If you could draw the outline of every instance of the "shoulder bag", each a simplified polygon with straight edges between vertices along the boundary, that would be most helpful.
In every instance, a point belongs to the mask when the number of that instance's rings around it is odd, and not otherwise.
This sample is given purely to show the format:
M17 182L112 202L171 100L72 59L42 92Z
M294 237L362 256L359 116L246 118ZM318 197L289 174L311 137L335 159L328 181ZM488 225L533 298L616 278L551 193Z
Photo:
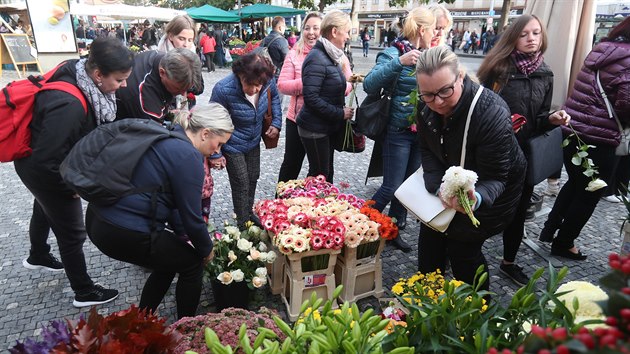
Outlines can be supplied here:
M270 89L268 87L267 92L268 104L267 111L264 116L261 135L263 141L266 148L269 149L276 148L278 144L279 134L274 138L271 138L266 135L266 132L272 124L272 99Z
M387 92L384 88L380 94L381 95L368 95L357 109L355 121L357 125L357 130L372 140L378 139L385 129L389 120L389 113L391 101L391 97L400 75L399 73L394 81L391 88Z
M442 233L446 231L455 215L456 211L453 209L445 207L439 197L427 191L425 185L423 174L423 169L421 166L417 171L407 178L395 192L395 196L405 208L423 223L432 229ZM483 90L483 86L480 86L470 106L468 113L464 131L460 161L460 166L464 168L468 132L472 114L475 106Z
M609 100L601 84L599 76L599 70L596 74L596 79L600 93L603 98L604 99L609 116L610 119L615 119L617 123L621 136L621 140L615 151L616 156L625 156L630 154L630 128L624 129L620 122L620 121Z
M531 138L525 143L528 154L526 155L528 164L527 169L527 173L525 181L527 185L534 186L561 170L563 165L562 134L560 126Z

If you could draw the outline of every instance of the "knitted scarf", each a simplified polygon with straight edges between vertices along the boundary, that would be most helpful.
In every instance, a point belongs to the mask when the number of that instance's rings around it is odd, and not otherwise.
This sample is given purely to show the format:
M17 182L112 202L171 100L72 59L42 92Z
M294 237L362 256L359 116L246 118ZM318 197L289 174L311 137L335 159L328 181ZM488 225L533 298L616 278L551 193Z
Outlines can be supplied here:
M515 49L511 54L511 58L515 65L518 70L525 75L529 75L538 69L543 62L544 59L542 54L539 50L533 53L527 53L521 52Z
M398 49L400 55L404 54L412 50L416 49L409 41L409 40L402 36L397 38L391 43L391 46L393 46Z
M328 55L334 60L337 65L341 66L342 64L342 59L344 55L343 49L341 49L337 47L331 42L327 39L323 37L320 37L319 41L322 43Z
M112 122L116 117L117 105L115 95L114 93L106 94L102 92L88 75L85 69L85 66L87 59L80 59L76 65L76 75L77 85L81 90L83 92L94 111L97 125Z

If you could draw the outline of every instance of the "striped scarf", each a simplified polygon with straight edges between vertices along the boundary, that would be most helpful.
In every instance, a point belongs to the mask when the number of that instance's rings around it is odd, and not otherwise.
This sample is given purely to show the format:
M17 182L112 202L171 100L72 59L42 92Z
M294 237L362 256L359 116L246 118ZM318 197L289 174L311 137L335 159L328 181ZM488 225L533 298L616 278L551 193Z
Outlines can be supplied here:
M518 70L525 75L529 75L538 69L543 62L544 59L542 54L539 50L533 53L527 53L521 52L515 49L511 54L511 58Z

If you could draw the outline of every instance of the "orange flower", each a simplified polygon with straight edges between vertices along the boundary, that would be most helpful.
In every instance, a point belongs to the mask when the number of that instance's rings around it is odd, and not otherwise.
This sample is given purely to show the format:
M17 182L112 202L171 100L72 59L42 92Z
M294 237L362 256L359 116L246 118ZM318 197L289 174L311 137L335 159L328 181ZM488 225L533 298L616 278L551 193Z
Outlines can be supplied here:
M387 240L395 239L398 235L398 228L396 224L392 221L391 217L385 215L372 207L376 202L373 200L367 200L364 205L360 210L361 213L369 217L369 219L380 224L378 231L381 237Z

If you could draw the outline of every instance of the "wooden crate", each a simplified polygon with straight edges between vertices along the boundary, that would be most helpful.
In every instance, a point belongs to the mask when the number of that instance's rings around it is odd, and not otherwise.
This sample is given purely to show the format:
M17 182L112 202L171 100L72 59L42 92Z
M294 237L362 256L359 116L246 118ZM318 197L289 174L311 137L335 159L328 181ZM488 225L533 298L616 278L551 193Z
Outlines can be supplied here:
M336 285L343 284L343 289L340 295L340 300L352 302L371 296L379 297L383 296L384 292L382 285L382 267L381 254L386 240L380 239L378 247L374 255L362 258L357 258L357 248L344 248L343 254L339 256L335 268L335 273Z
M295 321L299 317L301 304L309 298L313 292L317 293L317 296L325 301L331 299L335 288L335 276L334 272L337 256L342 251L326 249L326 250L311 251L300 253L296 253L286 256L283 289L281 297L287 308L288 317L291 321ZM320 256L328 255L328 261L324 266L319 269L310 270L302 267L302 260L307 257Z
M278 256L274 262L270 264L266 264L267 272L267 278L271 293L275 295L281 294L283 290L283 286L285 266L285 257L278 250L275 246L273 248L269 248L274 250Z

